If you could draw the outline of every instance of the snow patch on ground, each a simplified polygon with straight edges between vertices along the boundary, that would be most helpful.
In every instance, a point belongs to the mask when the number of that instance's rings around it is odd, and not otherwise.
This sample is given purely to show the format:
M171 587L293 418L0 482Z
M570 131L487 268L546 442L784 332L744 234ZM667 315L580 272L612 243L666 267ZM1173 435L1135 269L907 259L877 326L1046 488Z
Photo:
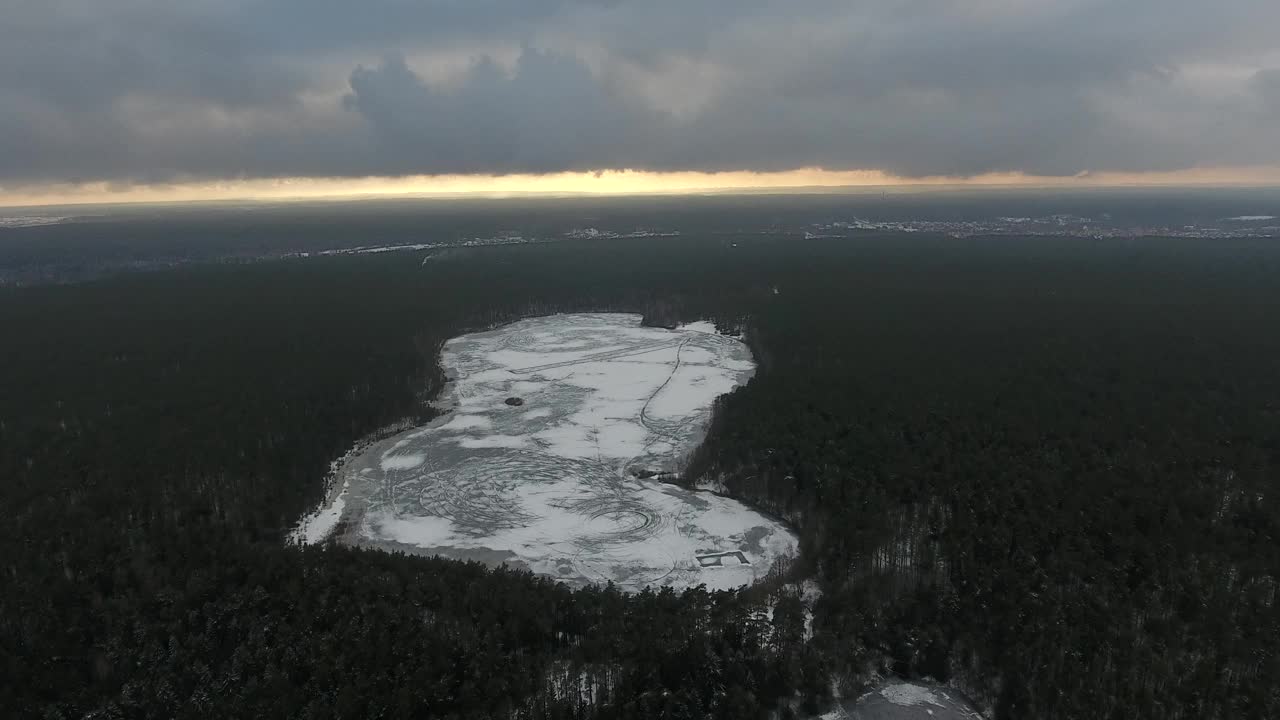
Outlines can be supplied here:
M697 332L714 335L719 334L715 324L709 321L696 321L678 326L676 331L683 332Z
M730 494L728 489L724 482L723 477L716 475L708 475L697 479L694 485L695 489L714 493L724 495Z
M806 579L800 584L801 598L804 608L805 617L804 618L805 636L806 641L811 640L814 635L813 625L814 621L814 607L816 603L822 596L822 592L817 582L812 579Z
M854 700L843 702L832 711L819 716L820 720L982 720L982 716L959 692L944 686L922 682L908 682L894 679L885 681L879 686Z
M341 490L330 504L321 506L315 511L302 519L291 535L291 539L295 542L303 544L315 544L323 541L331 534L336 527L345 509L346 503L346 497L349 490L349 481L343 483Z
M929 704L942 706L939 699L930 689L922 686L904 683L890 686L881 690L881 694L890 702L897 705L920 705Z
M703 437L714 398L746 382L754 371L748 348L737 340L717 334L712 323L695 323L672 330L641 327L639 315L593 314L536 318L450 340L442 349L442 364L453 381L440 399L453 413L369 447L351 460L345 474L354 479L343 512L345 542L425 554L511 564L576 585L610 582L635 591L649 585L738 587L764 576L775 563L796 553L798 541L784 526L729 498L638 477L643 472L675 473ZM524 400L518 408L504 403L511 396Z

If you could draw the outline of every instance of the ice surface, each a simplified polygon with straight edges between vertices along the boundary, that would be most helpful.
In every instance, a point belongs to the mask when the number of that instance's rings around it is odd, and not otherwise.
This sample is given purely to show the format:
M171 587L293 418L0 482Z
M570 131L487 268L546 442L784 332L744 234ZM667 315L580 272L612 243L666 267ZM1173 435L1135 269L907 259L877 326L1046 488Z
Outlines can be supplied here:
M421 466L425 461L425 456L414 454L408 454L406 455L388 455L383 457L381 461L381 467L384 471L391 470L406 470L415 468Z
M982 716L959 692L944 686L920 682L906 682L899 680L888 680L875 689L854 700L846 702L832 711L820 716L821 720L982 720Z
M491 421L486 417L479 415L457 415L440 429L447 431L462 431L472 429L486 429L492 426Z
M456 440L458 445L465 448L523 448L529 446L529 441L522 437L505 435L494 435L483 437L467 437Z
M342 542L513 565L577 585L609 582L634 591L649 585L739 587L763 576L778 560L796 553L797 538L782 525L727 497L639 478L640 474L675 472L703 438L714 398L746 382L754 371L749 350L738 340L717 334L711 323L696 323L671 330L641 327L638 314L583 314L542 317L450 340L442 349L442 363L451 381L440 401L452 412L424 427L411 429L372 445L344 463L341 473L351 484L337 513L346 521ZM704 565L697 558L719 554L729 559ZM524 401L518 408L504 402L513 396Z

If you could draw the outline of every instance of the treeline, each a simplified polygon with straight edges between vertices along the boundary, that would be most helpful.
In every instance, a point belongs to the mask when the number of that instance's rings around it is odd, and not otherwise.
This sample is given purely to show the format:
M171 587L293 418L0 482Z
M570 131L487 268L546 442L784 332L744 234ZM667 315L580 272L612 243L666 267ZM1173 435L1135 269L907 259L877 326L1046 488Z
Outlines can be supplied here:
M868 659L890 657L896 671L953 680L1007 717L1270 717L1278 712L1278 620L1280 420L1280 337L1273 323L1280 291L1265 275L1276 270L1277 250L1251 245L1213 248L1186 242L1152 242L1083 247L976 243L962 250L924 246L928 257L895 268L886 260L907 250L886 251L871 261L811 272L753 318L753 340L769 362L767 374L721 401L715 431L693 471L723 474L730 489L798 522L825 592L816 622L826 655L855 675Z
M1255 242L878 239L811 241L720 237L481 248L430 261L409 253L186 269L0 294L0 449L0 572L0 678L0 707L19 717L761 717L814 712L828 702L833 677L850 693L877 671L930 676L962 686L1001 717L1270 717L1280 712L1276 469L1280 462L1279 305L1280 250ZM794 596L767 592L624 595L608 588L573 592L520 573L335 547L295 549L282 542L295 519L320 498L326 465L366 434L405 417L421 417L442 379L435 356L445 338L534 313L635 310L655 324L706 317L745 330L761 367L755 380L719 401L711 434L687 475L718 474L736 494L797 524L803 545L799 574L812 573L822 589L810 640Z

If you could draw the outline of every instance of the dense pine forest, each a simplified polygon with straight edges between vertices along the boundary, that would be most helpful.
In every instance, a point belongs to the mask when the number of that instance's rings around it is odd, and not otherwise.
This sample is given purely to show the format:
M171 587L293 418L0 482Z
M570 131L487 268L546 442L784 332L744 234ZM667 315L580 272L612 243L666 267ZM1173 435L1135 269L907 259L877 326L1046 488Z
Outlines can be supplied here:
M759 718L811 716L881 675L934 678L962 689L996 718L1264 718L1280 716L1280 281L1280 248L1267 240L867 237L810 241L751 234L589 241L208 265L0 292L0 716L44 718L209 717L390 718ZM705 318L744 334L760 365L753 382L718 400L709 439L692 459L683 480L717 479L734 495L795 525L803 551L790 576L741 593L574 591L520 572L335 546L298 548L284 542L294 521L322 498L328 464L362 438L404 418L424 419L442 382L436 354L447 337L531 315L589 310L634 310L656 325ZM810 637L793 583L806 578L820 587Z

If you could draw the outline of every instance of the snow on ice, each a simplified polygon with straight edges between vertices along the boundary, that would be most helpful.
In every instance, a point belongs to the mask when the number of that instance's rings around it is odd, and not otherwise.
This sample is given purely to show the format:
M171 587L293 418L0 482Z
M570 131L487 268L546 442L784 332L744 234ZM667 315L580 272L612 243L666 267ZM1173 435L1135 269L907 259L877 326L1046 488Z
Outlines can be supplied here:
M637 314L576 314L536 318L453 339L442 349L442 362L451 380L440 399L451 412L426 426L407 430L354 454L339 470L346 489L297 536L312 543L345 521L339 541L355 544L523 567L574 585L610 582L633 591L650 585L738 587L762 577L778 560L795 554L798 540L784 526L729 498L645 479L654 474L676 472L704 437L713 399L748 381L755 369L748 348L738 340L718 334L711 323L696 323L671 330L643 327Z
M820 716L818 720L982 720L982 716L959 692L947 687L930 683L887 680L877 688L851 701L843 703L833 710Z

